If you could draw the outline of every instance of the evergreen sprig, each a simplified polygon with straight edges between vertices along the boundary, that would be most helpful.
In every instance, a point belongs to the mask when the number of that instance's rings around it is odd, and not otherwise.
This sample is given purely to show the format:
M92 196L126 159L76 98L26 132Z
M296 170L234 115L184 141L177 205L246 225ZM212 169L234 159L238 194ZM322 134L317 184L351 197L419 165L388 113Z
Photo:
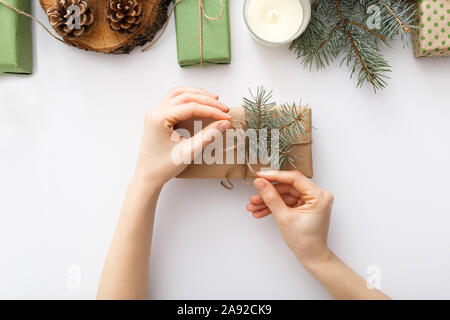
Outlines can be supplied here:
M405 46L415 18L416 8L415 1L407 0L312 0L312 14L310 23L304 33L290 45L290 50L295 52L304 65L310 68L314 66L319 70L338 58L342 56L341 65L345 63L350 70L351 76L356 75L358 88L367 83L373 86L374 91L387 87L388 73L392 71L390 66L379 49L380 43L387 44L399 34ZM372 29L368 21L376 22L377 19L380 25Z
M306 135L305 127L308 122L308 106L301 108L301 101L299 104L293 103L289 104L285 103L278 106L276 102L272 101L272 91L267 91L261 86L257 88L255 95L250 89L250 98L243 98L243 105L245 109L246 129L254 129L256 130L267 129L267 133L266 140L262 140L265 136L257 136L260 140L259 146L253 145L249 147L249 154L255 157L258 155L258 151L260 146L267 146L267 153L272 163L278 162L281 169L284 169L289 162L295 169L295 160L301 157L292 153L298 144L300 137ZM278 129L279 141L278 147L274 145L272 150L271 129Z

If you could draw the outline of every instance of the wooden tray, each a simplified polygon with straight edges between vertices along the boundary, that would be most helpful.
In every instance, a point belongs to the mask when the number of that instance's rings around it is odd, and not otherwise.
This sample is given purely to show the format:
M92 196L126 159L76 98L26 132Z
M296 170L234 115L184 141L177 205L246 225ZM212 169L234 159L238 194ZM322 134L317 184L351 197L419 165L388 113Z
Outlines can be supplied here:
M122 34L112 31L105 20L105 7L109 0L86 0L94 12L95 18L94 24L89 33L78 38L74 39L63 38L65 42L81 49L106 53L109 54L121 54L128 53L137 46L141 46L152 40L157 32L159 31L167 20L167 11L171 0L142 0L143 11L144 19L139 28L133 34ZM45 12L53 5L56 0L40 0L41 5Z

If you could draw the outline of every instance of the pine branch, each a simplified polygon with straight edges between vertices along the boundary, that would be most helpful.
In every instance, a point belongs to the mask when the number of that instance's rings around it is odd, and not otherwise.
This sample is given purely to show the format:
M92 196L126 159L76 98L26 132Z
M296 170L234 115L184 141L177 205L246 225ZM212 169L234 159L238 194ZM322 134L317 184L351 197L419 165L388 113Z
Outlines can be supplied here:
M399 34L405 44L415 18L416 6L414 1L406 0L313 0L312 5L312 16L309 26L301 36L290 44L290 50L296 53L302 64L311 69L313 64L319 69L324 67L342 55L341 66L344 62L350 67L351 77L354 73L358 73L357 82L358 87L368 82L376 90L384 88L387 84L388 74L392 70L379 49L380 42L385 44ZM374 27L368 22L377 19Z
M390 67L374 42L367 42L365 38L360 36L355 30L349 28L345 30L351 43L352 48L348 50L346 55L342 61L341 65L345 62L350 68L352 78L355 73L358 73L357 80L357 88L368 82L372 85L374 90L380 89L384 88L387 84L386 80L388 77L386 73L390 72Z
M398 35L400 35L403 42L404 46L410 38L409 36L411 29L416 28L417 27L413 25L416 14L417 8L415 1L407 0L397 1L399 0L360 0L362 6L368 8L372 6L379 8L380 20L382 24L381 28L379 29L379 33L383 34L388 40L394 39Z
M243 103L246 115L246 129L255 129L259 130L266 129L268 134L267 136L258 134L258 139L266 139L259 142L258 146L249 146L249 153L252 157L256 157L260 151L268 154L273 164L276 159L279 162L280 168L284 169L287 163L292 164L295 168L295 160L300 157L292 153L299 141L300 137L306 135L305 126L307 122L306 116L307 116L308 107L300 108L301 104L283 104L279 107L275 108L276 103L271 101L272 97L272 91L268 92L262 87L258 87L257 91L255 96L250 90L250 98L244 98ZM272 145L272 137L270 134L272 129L278 130L279 142L278 146ZM260 145L266 146L271 151L265 150L259 150Z
M340 22L339 25L338 23L329 34L319 45L315 50L310 53L310 56L312 56L318 52L331 38L334 34L336 32L337 32L341 25Z
M405 24L406 23L402 21L393 10L387 3L385 0L380 0L386 8L391 14L397 22L404 30L404 31L408 33L410 32L411 28Z
M272 91L268 92L262 87L258 87L255 96L250 89L250 99L244 98L243 105L246 111L246 123L249 128L255 129L259 129L267 127L270 120L270 116L274 107L275 107L275 103L271 102L272 96Z
M347 19L345 19L345 22L348 23L352 24L370 33L371 33L383 41L384 41L388 40L384 36L365 26L361 24L351 20Z
M362 55L362 52L356 44L354 39L351 34L347 27L344 31L353 49L358 60L361 65L361 69L359 78L358 85L362 83L363 79L367 79L373 85L375 90L379 88L384 86L382 82L376 83L375 75L369 67ZM347 20L344 17L340 4L339 0L334 0L342 23L346 23ZM367 73L365 75L361 75L361 72Z

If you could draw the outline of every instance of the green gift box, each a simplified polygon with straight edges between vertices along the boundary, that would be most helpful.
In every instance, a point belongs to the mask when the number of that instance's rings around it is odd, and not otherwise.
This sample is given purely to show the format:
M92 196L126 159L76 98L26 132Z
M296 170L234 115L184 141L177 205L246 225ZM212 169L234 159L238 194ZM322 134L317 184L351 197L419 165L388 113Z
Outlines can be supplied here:
M32 44L31 21L29 18L22 15L5 6L4 4L0 3L0 75L9 73L32 74ZM30 0L5 0L9 5L19 10L30 13L31 9L31 4Z
M230 29L228 0L182 0L177 2L175 9L175 17L177 44L178 62L181 67L202 64L227 64L231 62Z

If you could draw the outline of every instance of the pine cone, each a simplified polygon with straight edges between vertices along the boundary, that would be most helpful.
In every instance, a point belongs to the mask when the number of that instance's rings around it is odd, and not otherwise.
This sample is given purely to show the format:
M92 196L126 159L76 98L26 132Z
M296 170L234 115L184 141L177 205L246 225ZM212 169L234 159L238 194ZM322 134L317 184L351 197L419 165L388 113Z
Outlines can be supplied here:
M50 23L58 34L64 37L71 38L79 37L89 32L94 20L94 15L92 10L88 6L86 0L57 0L47 11Z
M105 19L110 26L113 31L117 31L121 33L132 33L137 30L142 21L142 5L136 0L110 0L105 9Z

